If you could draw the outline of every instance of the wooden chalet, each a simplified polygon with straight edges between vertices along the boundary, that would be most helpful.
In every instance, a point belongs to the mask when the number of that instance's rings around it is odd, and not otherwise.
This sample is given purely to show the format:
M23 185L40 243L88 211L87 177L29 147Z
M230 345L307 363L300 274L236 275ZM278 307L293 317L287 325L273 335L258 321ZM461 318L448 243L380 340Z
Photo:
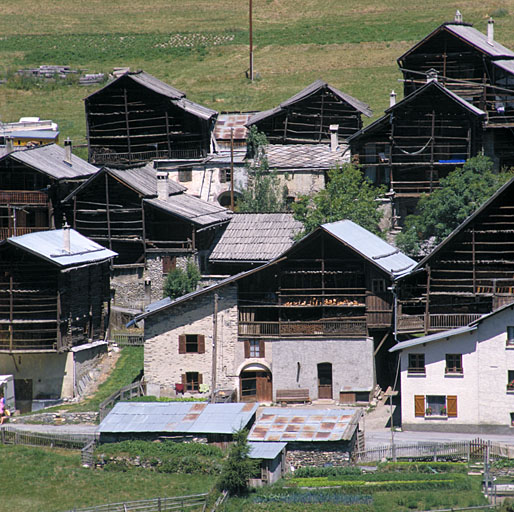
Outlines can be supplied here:
M494 40L494 21L489 19L487 35L482 33L469 24L462 21L462 17L458 11L454 21L442 24L404 54L398 58L398 64L404 76L404 92L406 96L423 86L428 75L433 72L437 73L439 81L448 89L486 113L485 127L499 167L514 165L513 137L511 129L514 125L514 52Z
M514 231L514 179L503 186L485 203L455 230L414 268L410 274L401 278L399 284L398 319L398 332L428 332L442 331L456 327L465 326L482 315L493 311L503 305L514 301L514 243L512 235Z
M103 339L107 323L109 292L109 263L117 254L69 229L36 232L0 241L0 353L15 353L19 351L54 351L61 352L95 339Z
M266 135L270 144L296 144L329 143L331 139L330 130L330 125L338 125L338 136L344 140L362 128L362 114L370 118L372 113L368 105L337 89L321 80L317 80L295 95L281 103L278 107L255 114L247 122L248 127L254 126Z
M482 129L485 112L461 98L434 79L429 81L406 97L385 111L385 115L350 138L349 142L354 161L361 165L367 177L377 184L387 184L394 194L396 215L402 218L413 210L421 193L429 193L439 186L439 180L471 157L476 156L482 148Z
M146 162L159 158L198 158L206 156L211 148L211 137L216 119L217 112L197 104L187 99L186 94L142 71L126 73L89 96L85 100L89 161L96 164L103 164L116 167L122 166L129 167L141 162Z
M64 149L54 144L33 148L26 148L19 150L6 150L0 157L0 240L33 232L46 230L61 226L62 218L61 200L82 182L97 172L97 168L72 154L71 145L67 143Z

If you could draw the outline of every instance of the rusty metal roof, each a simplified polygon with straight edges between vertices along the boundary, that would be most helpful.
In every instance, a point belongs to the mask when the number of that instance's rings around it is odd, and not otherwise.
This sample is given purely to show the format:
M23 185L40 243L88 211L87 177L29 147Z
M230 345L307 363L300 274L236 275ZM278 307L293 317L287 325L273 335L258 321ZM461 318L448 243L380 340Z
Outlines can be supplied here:
M214 129L214 135L217 140L223 140L230 141L231 137L231 128L234 128L234 140L240 141L242 140L246 140L248 129L245 125L254 112L246 113L236 113L228 112L228 113L219 113Z
M287 408L266 408L256 421L250 432L248 439L252 441L313 442L322 442L347 441L351 439L357 427L362 413L360 409L336 409L332 410Z

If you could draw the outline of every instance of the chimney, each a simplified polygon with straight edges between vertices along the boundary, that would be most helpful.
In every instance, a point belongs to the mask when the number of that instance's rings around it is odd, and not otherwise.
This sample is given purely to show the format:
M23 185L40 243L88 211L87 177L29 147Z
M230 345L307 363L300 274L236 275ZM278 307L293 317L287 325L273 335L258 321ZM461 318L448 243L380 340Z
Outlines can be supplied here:
M461 13L458 9L455 14L454 22L457 23L461 23L463 22L463 18Z
M436 70L432 68L426 72L427 82L427 83L430 82L434 81L437 82L438 80L438 75Z
M65 140L64 145L65 153L64 162L70 164L68 165L72 165L72 142L69 138L69 137Z
M11 153L14 151L13 138L9 136L10 137L5 137L5 147L6 153Z
M392 107L396 105L396 98L397 96L394 90L392 90L390 94L390 107Z
M66 221L63 227L63 251L68 254L71 253L70 229L70 227Z
M494 21L492 17L490 17L488 21L487 39L489 45L493 45L494 43Z
M337 151L338 147L339 147L338 134L339 125L335 124L329 126L331 143L331 152L333 152Z
M163 201L167 201L169 196L168 183L168 172L157 172L157 198Z

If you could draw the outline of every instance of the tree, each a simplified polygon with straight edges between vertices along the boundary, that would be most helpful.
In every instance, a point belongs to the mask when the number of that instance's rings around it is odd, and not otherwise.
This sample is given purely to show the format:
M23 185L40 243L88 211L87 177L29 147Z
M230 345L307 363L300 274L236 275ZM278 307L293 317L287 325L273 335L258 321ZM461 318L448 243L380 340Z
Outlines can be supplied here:
M339 220L348 219L376 234L380 234L379 223L383 215L379 208L378 200L385 192L385 187L375 187L363 174L361 170L350 164L344 164L328 171L328 181L325 188L312 196L301 196L297 202L292 205L295 218L303 223L304 230L301 236L309 233L322 224Z
M163 297L169 297L173 299L195 290L201 277L201 274L199 269L192 259L188 259L185 269L179 268L178 267L170 271L167 276L163 288Z
M233 443L230 447L228 456L224 462L218 484L218 489L227 491L233 495L240 495L245 494L248 490L249 479L256 473L258 466L258 461L249 458L250 447L247 441L248 433L247 429L241 429L233 433Z
M418 203L416 213L406 217L403 231L396 237L396 244L406 253L415 256L423 255L431 247L440 242L446 237L496 191L503 184L512 176L512 172L506 172L494 173L493 168L493 162L485 156L478 156L470 159L460 168L456 169L440 180L440 188L429 195L423 194Z

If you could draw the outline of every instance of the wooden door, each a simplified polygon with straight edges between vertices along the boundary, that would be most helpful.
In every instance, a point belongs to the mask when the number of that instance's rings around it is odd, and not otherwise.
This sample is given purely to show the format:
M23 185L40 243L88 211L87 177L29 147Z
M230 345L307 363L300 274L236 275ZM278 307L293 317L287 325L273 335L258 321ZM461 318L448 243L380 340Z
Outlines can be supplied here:
M323 399L333 399L332 378L332 363L319 363L318 366L318 398Z
M257 372L257 401L272 401L272 384L271 373L267 372Z

